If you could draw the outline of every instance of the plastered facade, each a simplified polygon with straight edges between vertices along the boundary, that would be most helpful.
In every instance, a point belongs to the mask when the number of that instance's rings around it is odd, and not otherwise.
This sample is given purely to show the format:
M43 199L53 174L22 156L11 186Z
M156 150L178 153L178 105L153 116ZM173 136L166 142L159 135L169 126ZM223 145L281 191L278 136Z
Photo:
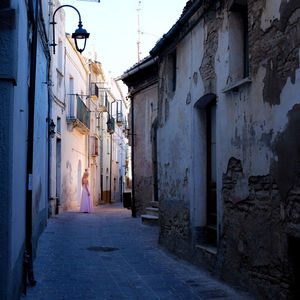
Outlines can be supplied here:
M263 299L286 299L297 292L294 284L298 277L296 259L293 253L299 248L299 174L298 170L299 152L299 100L300 75L299 58L300 40L299 31L300 1L249 1L240 1L247 6L248 59L246 68L240 58L243 54L241 16L235 1L204 1L173 37L173 42L167 42L158 49L159 62L158 139L158 186L161 215L160 242L179 255L191 259L197 257L196 263L206 264L225 280L239 284ZM201 246L207 246L201 233L207 226L208 138L207 107L214 100L216 104L216 119L215 123L216 141L216 163L214 167L216 174L216 245L209 259ZM169 56L176 54L176 89L172 85L172 67ZM194 5L200 1L188 1Z

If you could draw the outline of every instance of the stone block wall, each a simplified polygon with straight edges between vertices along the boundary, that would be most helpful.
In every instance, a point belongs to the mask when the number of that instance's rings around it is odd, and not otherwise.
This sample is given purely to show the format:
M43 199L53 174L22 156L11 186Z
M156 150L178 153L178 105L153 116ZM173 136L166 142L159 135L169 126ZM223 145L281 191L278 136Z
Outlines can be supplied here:
M288 240L290 236L294 236L296 232L289 232L290 225L299 226L299 209L300 191L298 186L290 190L286 199L281 198L279 188L274 177L270 174L262 176L251 176L247 178L249 194L244 198L239 197L239 185L245 178L241 161L232 157L229 161L227 171L223 176L223 184L222 189L224 205L223 222L223 232L221 238L219 257L222 261L222 275L224 279L234 283L238 282L243 286L247 287L260 299L287 299L295 293L296 265L291 262L290 247Z
M166 200L160 202L160 226L159 243L166 247L169 250L177 254L178 256L187 258L189 255L190 231L189 220L189 209L188 204L181 200Z

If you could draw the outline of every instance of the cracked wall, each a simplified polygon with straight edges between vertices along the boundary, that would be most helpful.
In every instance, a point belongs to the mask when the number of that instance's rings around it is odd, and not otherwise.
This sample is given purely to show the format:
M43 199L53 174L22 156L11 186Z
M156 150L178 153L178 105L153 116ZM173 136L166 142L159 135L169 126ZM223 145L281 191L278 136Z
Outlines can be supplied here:
M196 122L194 105L207 94L212 93L216 94L217 110L217 167L217 195L218 231L217 264L212 267L226 280L250 289L259 299L286 299L294 292L295 266L291 261L289 238L299 239L299 152L299 104L300 70L299 66L300 34L300 2L294 1L248 0L249 61L249 82L241 84L237 82L243 78L233 78L232 73L230 18L231 12L227 9L233 1L226 1L217 8L212 8L187 35L170 50L177 49L177 88L173 94L168 94L166 58L164 52L160 61L159 103L158 112L160 126L158 131L159 153L159 196L162 206L160 210L162 216L161 225L160 242L164 244L171 243L169 249L188 258L187 249L193 245L193 226L203 226L205 221L205 206L206 180L205 176L206 160L205 144L206 134L205 120L200 113ZM190 233L178 235L178 227L173 220L182 220L182 232ZM177 243L187 248L177 251L172 241L172 236ZM188 169L186 185L184 179L185 169ZM233 84L237 84L236 88L228 88Z
M290 76L292 83L295 83L295 73L299 66L300 26L299 18L300 8L300 4L299 0L282 1L277 12L278 6L278 0L273 3L268 0L263 1L249 1L250 24L251 34L249 40L250 46L250 66L253 72L257 72L258 67L262 65L266 68L266 75L264 79L263 100L271 105L278 105L281 103L280 96L281 91L285 85ZM276 12L272 12L274 19L265 15L274 7ZM266 24L266 18L268 22L269 27Z

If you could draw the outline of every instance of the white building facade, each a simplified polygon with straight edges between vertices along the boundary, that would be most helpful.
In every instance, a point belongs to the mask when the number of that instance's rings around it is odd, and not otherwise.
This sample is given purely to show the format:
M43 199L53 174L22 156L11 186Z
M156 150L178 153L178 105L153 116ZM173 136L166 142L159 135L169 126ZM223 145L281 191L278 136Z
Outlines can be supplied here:
M0 38L2 46L0 50L0 92L1 96L0 117L0 171L2 176L0 191L0 267L1 271L0 282L0 298L5 300L18 299L26 284L23 280L27 274L33 284L33 275L30 269L38 238L47 222L48 165L48 149L47 145L48 131L47 117L48 113L48 91L47 87L48 77L48 47L47 43L48 35L48 16L48 1L22 1L10 0L0 2L1 21L0 26ZM24 260L26 252L28 260Z

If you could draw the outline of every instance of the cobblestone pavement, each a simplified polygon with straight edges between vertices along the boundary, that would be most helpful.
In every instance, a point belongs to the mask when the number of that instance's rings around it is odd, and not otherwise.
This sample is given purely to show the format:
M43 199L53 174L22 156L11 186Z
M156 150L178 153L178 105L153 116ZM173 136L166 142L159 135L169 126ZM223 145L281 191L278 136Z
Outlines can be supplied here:
M140 218L132 218L130 211L121 207L120 203L118 204L101 206L96 208L94 213L88 214L73 212L65 212L49 219L48 225L39 241L37 257L34 263L35 277L38 282L35 287L28 287L27 296L22 296L23 300L37 299L57 300L95 299L132 300L139 299L148 300L162 299L166 300L213 299L225 300L230 299L245 299L226 286L212 279L208 274L196 267L176 258L159 247L157 243L158 235L158 228L141 224Z

